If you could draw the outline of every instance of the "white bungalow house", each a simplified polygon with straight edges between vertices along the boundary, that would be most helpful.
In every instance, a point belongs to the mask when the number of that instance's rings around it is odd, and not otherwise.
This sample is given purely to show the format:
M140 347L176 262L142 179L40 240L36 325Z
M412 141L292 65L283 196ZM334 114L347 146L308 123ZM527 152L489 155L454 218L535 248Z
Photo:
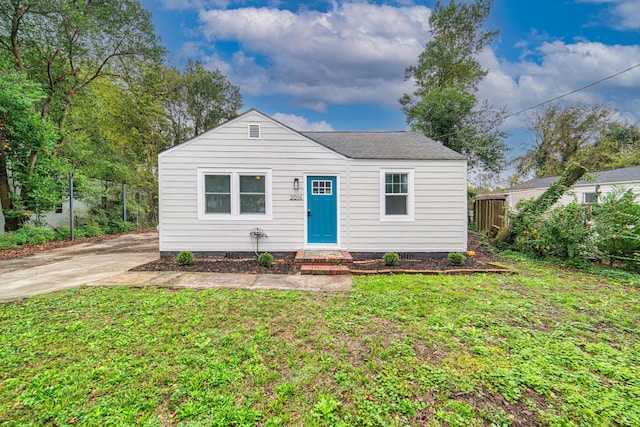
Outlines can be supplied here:
M595 203L598 195L603 195L609 193L614 185L622 186L631 191L635 194L640 195L640 166L591 172L588 174L593 179L583 179L579 181L557 202L564 205L576 200L580 203L586 204ZM554 177L536 178L510 188L504 192L508 199L510 207L515 207L520 200L527 199L536 198L549 188L552 183L560 177L555 176Z
M197 256L217 257L268 251L276 256L304 249L331 249L370 254L391 251L411 254L415 257L467 250L467 163L465 157L416 132L298 132L252 108L238 117L159 154L159 231L161 256L170 257L183 250L193 251Z

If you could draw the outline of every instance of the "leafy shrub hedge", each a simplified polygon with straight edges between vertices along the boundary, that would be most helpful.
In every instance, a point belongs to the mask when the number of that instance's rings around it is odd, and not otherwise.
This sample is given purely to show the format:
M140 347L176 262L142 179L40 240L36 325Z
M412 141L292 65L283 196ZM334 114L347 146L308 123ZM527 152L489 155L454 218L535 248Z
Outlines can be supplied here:
M4 234L0 236L0 249L13 248L23 245L30 244L41 244L56 240L56 233L51 229L43 227L26 226L13 232Z
M574 202L556 208L547 214L527 217L522 223L522 228L518 230L512 248L520 252L543 258L556 258L577 266L585 266L589 259L595 258L604 261L617 260L634 269L640 269L640 205L636 200L637 196L622 187L614 187L611 192L602 196L599 203L590 207ZM518 204L519 209L532 201L528 201L523 204Z

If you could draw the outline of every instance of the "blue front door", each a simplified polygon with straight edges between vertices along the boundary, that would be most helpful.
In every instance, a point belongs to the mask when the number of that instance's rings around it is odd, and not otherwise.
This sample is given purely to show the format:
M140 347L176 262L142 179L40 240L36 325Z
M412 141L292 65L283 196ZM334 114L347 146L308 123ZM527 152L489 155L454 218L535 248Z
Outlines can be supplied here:
M337 243L337 199L336 176L309 176L307 179L307 243L316 243L333 244Z

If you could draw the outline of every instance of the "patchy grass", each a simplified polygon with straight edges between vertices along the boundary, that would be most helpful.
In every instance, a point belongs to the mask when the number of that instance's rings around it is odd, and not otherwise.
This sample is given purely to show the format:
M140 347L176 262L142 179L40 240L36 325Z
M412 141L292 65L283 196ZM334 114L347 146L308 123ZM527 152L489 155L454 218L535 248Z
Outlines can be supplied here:
M0 305L0 425L44 425L335 426L348 425L377 426L425 425L472 426L577 425L640 425L640 306L638 289L618 279L573 272L525 261L514 265L521 273L516 276L380 276L356 278L352 294L331 295L295 292L256 292L232 290L186 290L107 288L83 288Z

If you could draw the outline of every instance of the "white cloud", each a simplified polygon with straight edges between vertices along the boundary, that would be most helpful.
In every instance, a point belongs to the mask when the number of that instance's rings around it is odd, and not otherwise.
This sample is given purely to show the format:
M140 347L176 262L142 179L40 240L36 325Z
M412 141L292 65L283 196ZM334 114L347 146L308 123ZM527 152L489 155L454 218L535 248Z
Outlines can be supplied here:
M330 124L325 121L315 122L309 122L306 118L293 114L277 113L272 116L275 120L277 120L286 125L296 130L303 131L332 131L334 130Z
M237 41L242 49L228 61L232 72L230 78L248 94L255 95L285 94L294 97L299 104L315 105L317 110L323 110L327 103L372 103L398 106L397 99L412 87L403 82L404 68L415 63L428 37L428 21L430 10L422 6L400 7L362 3L335 4L332 10L325 12L303 10L297 13L286 10L262 8L245 8L229 10L208 10L200 13L201 30L207 40L213 42L231 40Z
M227 0L160 0L160 2L165 9L174 10L204 9L207 8L226 8L231 2Z
M631 30L640 29L640 0L583 0L581 2L603 4L609 4L608 11L613 19L613 23L614 27L623 30Z
M524 59L519 62L499 61L491 51L483 53L482 63L491 70L480 86L480 97L487 98L496 106L507 106L510 112L516 112L591 84L635 65L640 57L640 46L607 45L593 42L568 44L561 42L541 44L536 51L539 55L537 62ZM563 98L562 102L608 103L621 109L621 115L640 119L640 110L636 101L640 96L640 67ZM521 127L523 118L515 117L506 124L511 127Z
M162 0L167 4L199 4L199 44L185 45L185 50L206 51L201 57L207 67L221 69L247 96L289 96L301 107L320 112L327 111L330 104L375 104L399 109L398 97L413 90L412 84L403 80L405 67L416 63L428 39L428 21L431 11L423 6L394 7L389 5L376 5L365 2L334 2L331 10L324 12L302 9L297 12L272 8L243 8L222 10L222 0ZM523 53L519 60L507 61L489 48L481 54L480 61L490 72L480 86L479 98L488 100L498 107L506 106L510 112L515 112L587 85L631 66L640 59L640 46L607 45L586 40L573 42L549 41L551 37L533 32L530 42L519 45ZM568 102L606 102L619 106L624 117L640 117L640 68L562 99ZM640 0L582 0L609 4L611 11L638 10ZM216 42L236 42L239 48L228 57L215 50ZM506 126L513 129L522 127L525 115L509 118ZM628 19L640 19L639 13L628 12ZM305 122L291 126L299 129Z

